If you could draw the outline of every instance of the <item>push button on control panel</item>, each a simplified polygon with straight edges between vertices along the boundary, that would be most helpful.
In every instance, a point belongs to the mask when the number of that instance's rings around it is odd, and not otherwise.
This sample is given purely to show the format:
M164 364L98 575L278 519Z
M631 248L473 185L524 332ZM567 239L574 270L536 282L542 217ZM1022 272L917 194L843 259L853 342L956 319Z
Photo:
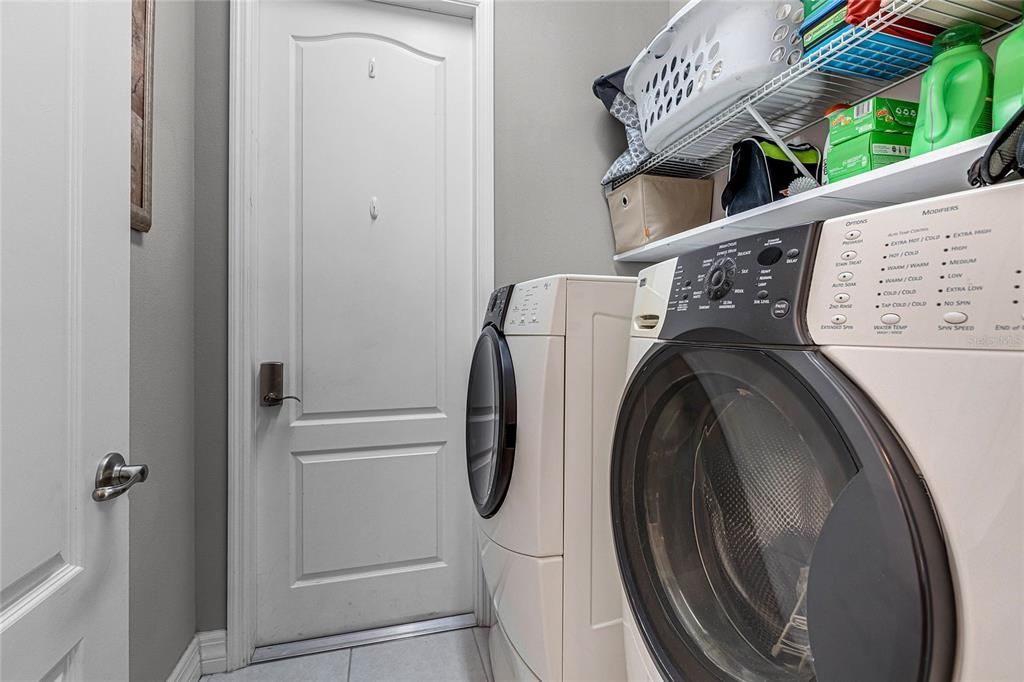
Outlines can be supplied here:
M836 325L841 325L846 323L847 319L845 315L840 314L836 314L831 317L831 322Z
M772 307L772 316L778 319L784 318L790 310L790 304L788 300L784 299L780 299L775 302Z
M968 317L966 314L956 311L945 312L943 316L943 320L950 324L956 325L961 324L967 321Z
M850 299L850 294L843 292L835 295L834 300L838 303L847 303Z
M856 259L857 255L857 251L849 250L841 253L841 259L848 261Z
M846 282L852 280L854 276L853 273L846 271L839 273L837 277L840 282Z
M844 238L848 241L858 240L861 236L861 231L856 229L851 229L844 234Z
M888 313L881 316L881 323L888 325L894 325L899 323L902 319L900 315L893 313Z

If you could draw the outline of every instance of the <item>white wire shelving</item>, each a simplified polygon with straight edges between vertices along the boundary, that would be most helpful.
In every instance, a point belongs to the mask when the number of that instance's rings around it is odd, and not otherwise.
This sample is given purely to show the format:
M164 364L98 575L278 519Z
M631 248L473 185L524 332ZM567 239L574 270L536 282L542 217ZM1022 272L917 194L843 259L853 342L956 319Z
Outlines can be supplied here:
M921 59L908 74L891 80L879 80L830 72L821 68L837 58L856 59L863 63L873 61L862 54L852 56L855 49L879 31L908 16L941 26L952 26L968 18L982 28L984 41L992 40L1013 29L1021 19L1019 0L883 0L880 10L860 25L832 43L738 100L708 121L643 162L632 174L617 179L609 188L614 189L640 173L697 178L709 176L729 165L732 143L753 135L767 133L788 138L821 121L825 110L838 102L855 103L884 91L916 75L927 66L929 59ZM877 59L874 65L884 70L888 65L884 59ZM770 131L763 130L765 121L770 127Z

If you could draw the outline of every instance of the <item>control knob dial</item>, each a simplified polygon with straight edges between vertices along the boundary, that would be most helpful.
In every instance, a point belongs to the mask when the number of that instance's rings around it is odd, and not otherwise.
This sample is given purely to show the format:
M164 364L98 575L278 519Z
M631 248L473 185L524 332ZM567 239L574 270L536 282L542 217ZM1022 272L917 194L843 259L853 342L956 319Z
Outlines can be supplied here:
M734 260L730 258L722 258L715 261L708 270L705 276L705 292L711 300L718 300L726 296L732 289L734 280L736 264Z

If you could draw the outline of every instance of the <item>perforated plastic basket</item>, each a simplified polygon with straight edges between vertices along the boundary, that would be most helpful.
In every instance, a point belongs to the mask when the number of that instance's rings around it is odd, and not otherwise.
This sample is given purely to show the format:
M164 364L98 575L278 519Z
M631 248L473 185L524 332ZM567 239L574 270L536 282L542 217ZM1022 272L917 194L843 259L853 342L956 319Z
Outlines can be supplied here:
M625 79L625 92L637 102L644 144L653 151L660 151L705 122L751 91L798 62L803 54L799 27L804 18L801 0L695 0L677 14L634 61Z

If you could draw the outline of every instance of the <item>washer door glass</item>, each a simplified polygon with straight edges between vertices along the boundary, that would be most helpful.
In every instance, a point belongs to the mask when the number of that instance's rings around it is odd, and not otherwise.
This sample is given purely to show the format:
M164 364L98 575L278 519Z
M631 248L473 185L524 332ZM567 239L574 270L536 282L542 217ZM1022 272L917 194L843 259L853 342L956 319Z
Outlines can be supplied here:
M466 439L469 480L472 496L479 513L485 517L492 516L500 506L508 487L514 453L515 417L515 385L510 356L505 339L493 327L487 326L479 337L472 360L468 387Z
M788 371L764 352L667 345L649 360L627 391L620 414L613 468L613 505L616 509L617 543L629 597L644 636L664 673L672 678L714 675L722 679L814 680L814 662L807 627L806 596L812 552L834 502L857 471L855 462L831 420L806 388Z

